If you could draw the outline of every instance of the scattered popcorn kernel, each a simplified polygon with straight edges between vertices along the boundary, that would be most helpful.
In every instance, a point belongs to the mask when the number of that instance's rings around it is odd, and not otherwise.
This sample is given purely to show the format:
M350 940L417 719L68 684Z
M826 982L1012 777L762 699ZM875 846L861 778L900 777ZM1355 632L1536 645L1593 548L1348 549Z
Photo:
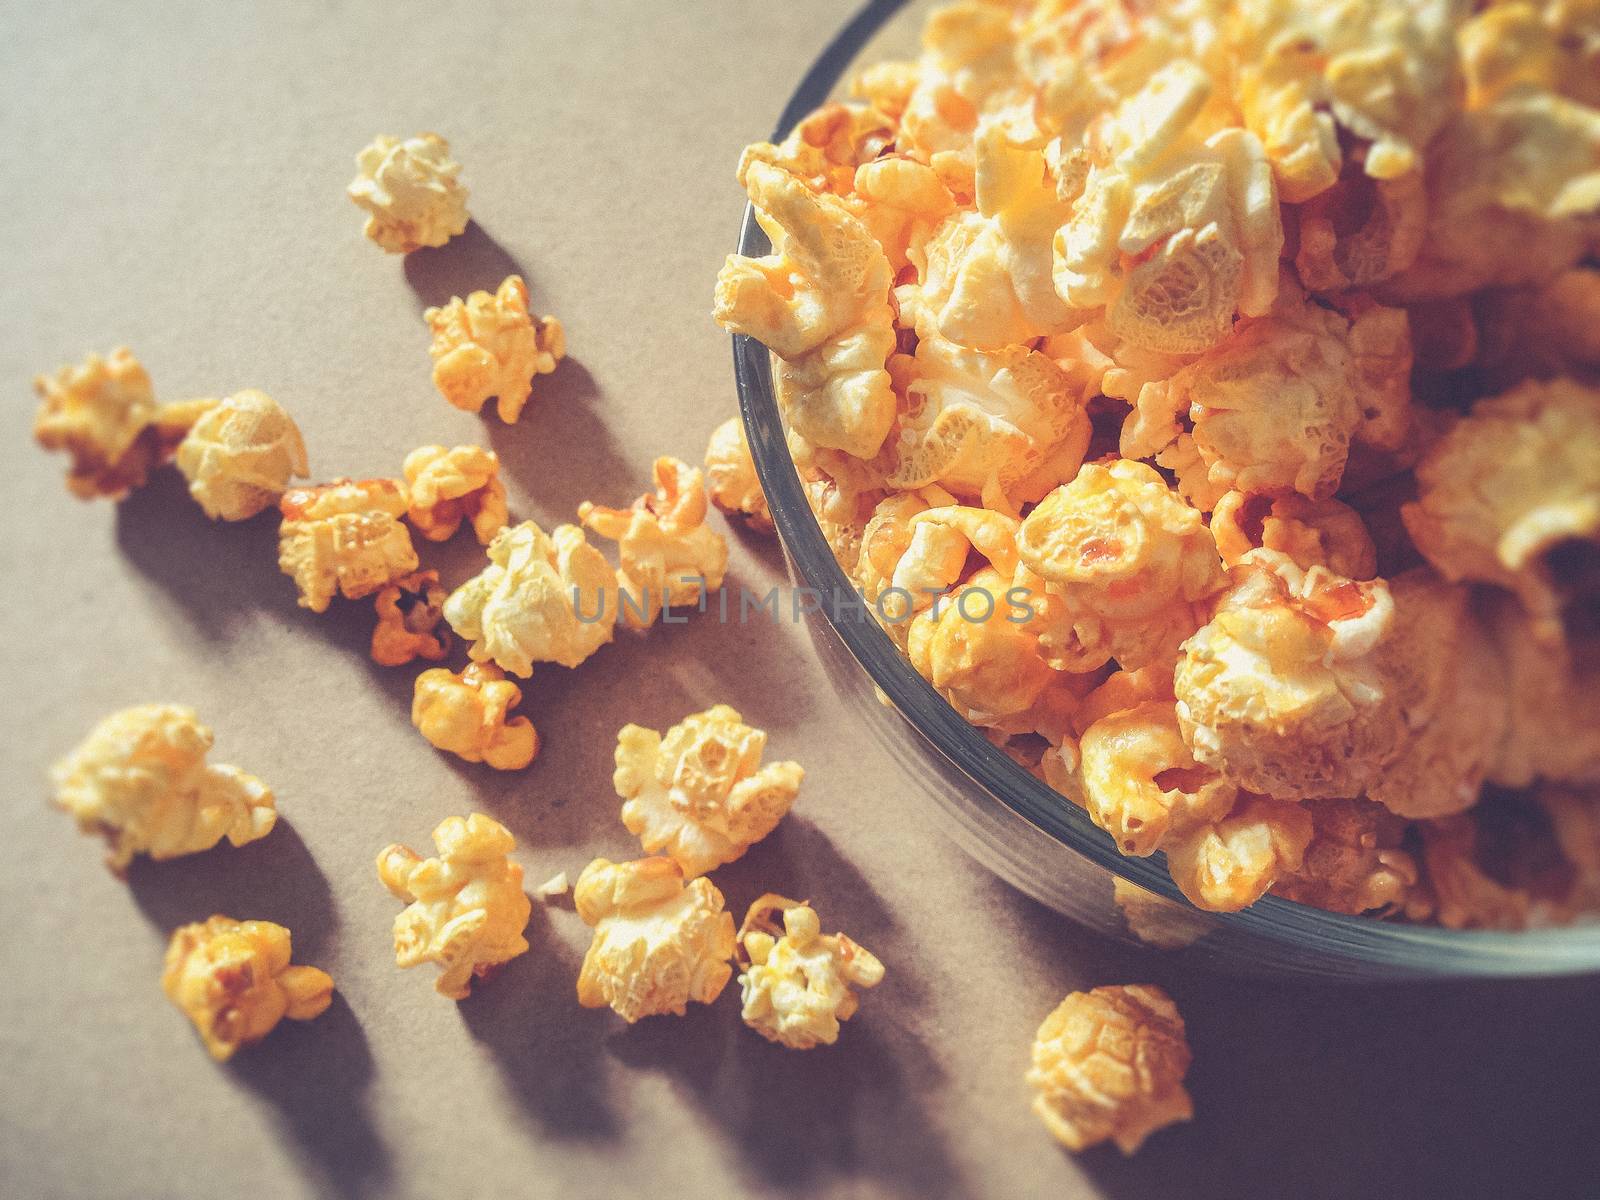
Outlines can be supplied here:
M1200 908L1216 912L1237 911L1255 902L1280 880L1300 870L1314 833L1311 813L1297 803L1245 795L1232 813L1217 823L1173 841L1165 850L1172 878L1187 899Z
M1108 986L1069 994L1041 1025L1035 1038L1027 1081L1037 1092L1032 1108L1055 1137L1071 1150L1080 1151L1110 1138L1126 1154L1133 1154L1151 1133L1167 1125L1192 1118L1192 1102L1182 1083L1191 1061L1183 1021L1169 995L1153 985Z
M377 137L357 155L358 174L346 190L351 200L368 214L363 233L388 253L408 253L419 248L443 246L450 238L463 233L468 223L467 190L458 180L461 166L451 158L449 144L436 134L426 133L405 140L383 134Z
M1250 550L1263 547L1285 556L1304 572L1318 565L1352 580L1371 580L1377 572L1376 548L1360 514L1337 499L1312 500L1295 492L1278 496L1230 491L1219 500L1211 516L1210 527L1224 564L1236 566Z
M408 530L399 520L408 506L404 487L398 480L380 479L357 481L343 479L327 485L289 490L280 500L279 568L293 579L299 592L299 605L323 613L336 593L350 599L360 599L415 571L419 564Z
M768 892L752 904L738 933L742 1020L769 1041L800 1050L836 1043L842 1023L855 1014L860 1000L851 987L872 988L882 981L885 968L877 958L842 933L823 935L817 915L809 905ZM775 918L781 914L781 928Z
M499 966L529 950L524 931L531 915L531 902L522 890L523 869L507 857L515 848L515 837L503 826L481 813L445 819L432 834L438 857L424 859L402 844L390 844L377 857L377 874L386 888L409 906L394 919L394 937L397 967L407 968L432 961L443 969L434 986L440 994L458 1001L469 995L473 978L487 979Z
M573 893L578 913L596 931L577 980L577 999L585 1007L609 1006L630 1024L644 1017L661 1014L684 1015L688 1001L711 1003L733 975L730 961L735 951L735 930L721 893L705 876L684 883L682 871L670 858L653 857L619 864L596 858L580 875Z
M103 719L77 748L51 769L55 803L73 816L83 832L103 834L110 846L107 863L119 876L138 852L160 861L210 849L225 837L237 847L269 834L276 821L275 799L264 782L233 767L204 762L215 736L191 708L173 705L142 705L119 711Z
M476 663L492 662L511 674L528 678L534 662L547 661L574 668L614 637L617 577L598 550L589 545L581 528L561 524L548 536L531 520L498 532L488 548L489 563L480 574L456 589L444 604L444 615L457 634L472 642L468 652Z
M474 291L464 300L454 297L445 307L429 307L423 315L432 333L433 383L450 404L465 411L478 412L490 397L496 397L499 419L509 424L517 421L531 393L534 376L552 373L566 352L564 328L552 315L535 320L529 316L527 287L520 276L507 276L496 292Z
M653 468L655 491L640 496L629 509L604 508L585 501L577 513L583 525L601 536L617 542L620 562L617 573L619 618L632 628L644 628L654 623L664 606L684 606L720 589L727 564L726 539L704 524L709 502L700 471L676 459L664 456L656 459Z
M272 398L257 390L245 390L223 399L200 416L176 449L176 464L188 481L190 493L210 518L231 521L245 520L275 505L292 477L305 477L308 471L307 456L301 433L289 414Z
M1404 909L1418 885L1419 869L1412 856L1400 848L1406 823L1378 804L1363 800L1329 800L1309 802L1313 831L1299 868L1274 884L1274 893L1299 902L1339 913L1382 915Z
M372 635L370 655L374 662L387 666L405 665L417 658L437 662L447 655L451 632L444 625L443 606L447 594L439 584L437 571L427 570L405 576L382 588L375 596L377 622Z
M688 717L662 734L630 723L620 730L615 753L614 787L623 800L622 819L629 832L640 837L646 854L664 851L690 879L736 859L771 832L793 804L805 772L793 761L761 765L767 734L742 723L742 716L729 706L719 705Z
M508 718L508 711L521 702L521 692L495 665L474 662L458 673L444 668L425 670L415 680L411 722L431 744L471 762L484 762L498 770L518 770L530 764L539 750L539 738L527 716Z
M742 420L736 416L726 420L712 433L705 456L705 474L708 496L724 514L741 516L751 528L767 532L774 528L766 498L759 481L745 435Z
M1177 950L1192 944L1207 934L1212 927L1211 921L1196 912L1118 877L1113 877L1113 897L1129 930L1144 944L1163 950Z
M170 461L180 442L213 401L202 400L157 405L146 370L125 346L104 357L89 355L81 365L63 367L52 376L38 375L33 383L40 400L33 429L35 439L46 451L65 450L73 457L66 482L71 493L86 500L101 496L119 499L144 484L150 471Z
M283 1018L305 1022L322 1014L330 1005L334 988L330 975L315 967L291 965L291 931L270 921L238 921L216 914L206 921L181 926L173 932L165 957L161 986L170 1000L191 1019L213 1059L227 1061L242 1046L264 1039Z
M563 871L547 880L535 889L536 894L548 901L564 895L569 891L571 886L566 872Z
M456 532L463 520L469 522L480 543L487 545L508 522L506 490L499 478L499 461L496 453L473 446L459 446L449 450L439 445L420 447L408 454L402 466L408 492L408 519L423 536L433 541L445 541Z

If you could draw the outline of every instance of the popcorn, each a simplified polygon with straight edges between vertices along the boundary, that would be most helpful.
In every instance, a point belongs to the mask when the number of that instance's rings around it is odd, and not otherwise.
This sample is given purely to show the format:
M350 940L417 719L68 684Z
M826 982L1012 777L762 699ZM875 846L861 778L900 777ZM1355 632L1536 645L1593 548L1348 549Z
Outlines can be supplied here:
M620 563L617 574L619 618L633 628L646 628L656 620L664 606L682 606L696 601L720 588L728 561L726 539L703 524L709 507L701 472L672 457L656 458L653 468L655 491L639 497L629 509L604 508L585 501L577 510L583 526L618 544Z
M705 455L705 477L709 498L726 515L743 517L750 528L770 533L774 527L767 501L758 478L740 417L727 418L712 434Z
M1591 914L1600 910L1600 797L1591 789L1584 791L1569 788L1544 785L1535 794L1535 799L1549 821L1555 841L1572 878L1562 904L1576 913Z
M1172 878L1187 899L1198 907L1213 912L1237 911L1255 902L1280 880L1300 871L1314 832L1313 817L1298 803L1245 795L1227 818L1173 841L1165 849Z
M1427 198L1421 171L1411 171L1391 179L1374 179L1363 171L1364 156L1348 162L1339 181L1303 204L1298 211L1298 245L1293 262L1301 285L1313 293L1328 293L1383 283L1411 267L1421 249L1427 230ZM1352 228L1353 216L1361 222Z
M534 376L552 373L566 353L564 328L552 315L535 320L529 315L527 287L520 275L507 276L496 292L474 291L464 300L455 297L444 307L430 307L422 314L432 333L433 382L451 405L476 414L490 397L497 396L497 415L508 424L516 422L529 398Z
M1125 985L1070 993L1039 1027L1026 1080L1038 1092L1032 1108L1055 1137L1068 1148L1077 1152L1110 1138L1125 1154L1132 1155L1156 1129L1192 1118L1192 1102L1182 1083L1191 1061L1182 1018L1167 993L1152 985Z
M740 858L749 847L769 834L792 806L805 772L793 761L760 765L767 734L742 723L742 715L727 705L716 705L673 726L665 735L630 723L619 731L615 755L614 787L624 802L621 817L629 832L640 837L647 855L664 850L688 879Z
M415 571L419 562L408 532L398 518L408 509L404 485L393 479L350 480L342 479L330 484L287 491L279 503L283 518L279 536L279 566L297 585L300 606L319 613L325 611L336 593L353 600L365 597Z
M245 390L225 398L205 411L191 427L176 450L176 464L189 482L190 493L210 518L231 521L245 520L275 505L292 477L306 477L308 470L306 449L298 426L276 401L258 390Z
M780 168L804 182L812 191L848 198L853 192L858 169L876 160L894 142L894 122L872 106L836 103L827 103L801 120L780 144L756 143L747 147L742 157L741 170L751 161L761 161Z
M216 1061L228 1061L240 1047L263 1039L285 1018L305 1022L322 1014L332 1001L333 981L327 973L315 967L291 965L291 931L272 922L255 920L239 921L216 914L206 921L182 926L173 932L165 957L161 986L171 1001L193 1021L207 1050Z
M119 711L100 721L81 744L51 769L55 803L73 816L82 832L104 834L109 846L108 866L120 876L136 854L143 853L158 861L209 850L225 837L237 847L270 833L277 819L273 794L262 781L232 766L206 764L205 758L215 738L190 707L171 705L142 705Z
M950 189L933 168L911 158L889 154L861 163L854 172L854 194L845 201L879 241L894 273L902 272L911 262L914 255L924 260L929 239L956 208Z
M442 668L425 670L415 680L411 722L431 744L471 762L484 762L498 770L518 770L530 764L539 750L539 737L526 716L507 720L508 711L520 703L521 691L494 665L474 662L458 673Z
M446 656L450 639L450 629L441 627L444 623L443 609L446 593L439 584L437 571L427 570L407 575L384 587L374 596L377 622L372 634L370 654L373 661L384 666L404 665L419 657L429 661L439 661Z
M443 969L434 986L441 995L459 1001L469 995L473 978L487 979L497 968L530 949L523 933L531 915L531 900L523 893L523 869L507 857L515 848L515 838L506 828L479 812L465 817L446 818L432 833L438 857L424 859L402 844L390 844L377 857L377 873L385 888L409 906L394 919L395 964L404 969L432 961Z
M1236 566L1251 549L1264 547L1288 558L1304 572L1319 564L1333 573L1354 580L1371 580L1376 574L1376 548L1360 514L1337 499L1312 500L1295 493L1276 496L1230 491L1217 502L1209 525L1224 564Z
M449 144L435 133L425 133L405 140L381 134L357 155L358 174L346 190L351 200L368 214L363 233L388 253L408 253L422 247L442 247L450 238L463 233L468 223L467 190L457 179L462 166L451 158Z
M1510 597L1493 597L1486 607L1493 652L1499 654L1508 684L1508 720L1504 740L1495 748L1488 775L1490 782L1509 787L1525 787L1536 778L1565 783L1585 783L1600 778L1600 725L1593 716L1600 711L1600 639L1593 630L1566 638L1560 646L1549 644L1541 629Z
M90 354L81 365L62 367L54 376L38 375L33 382L41 401L33 427L34 437L46 451L65 450L73 457L66 482L71 493L83 499L105 496L120 500L131 490L143 485L150 471L169 462L182 439L213 401L156 404L148 375L129 349L121 346L105 358Z
M1348 799L1310 802L1313 833L1298 869L1273 885L1274 893L1305 904L1340 913L1381 915L1404 910L1418 887L1419 869L1413 857L1400 848L1406 824L1380 805L1368 801Z
M407 455L402 467L408 491L408 519L423 536L433 541L445 541L455 533L464 519L469 522L480 543L487 545L507 523L508 514L505 485L500 481L498 455L475 446L459 446L449 450L442 446L432 445L418 448Z
M1163 950L1177 950L1192 944L1207 934L1212 927L1211 922L1193 911L1118 877L1113 877L1113 899L1122 912L1127 927L1142 943Z
M1506 886L1492 878L1478 862L1477 827L1469 816L1458 816L1422 824L1423 859L1429 884L1436 903L1434 915L1439 924L1452 929L1474 928L1479 929L1519 930L1527 927L1533 914L1532 899L1526 892Z
M1086 463L1072 482L1054 490L1023 521L1017 543L1022 559L1065 604L1081 651L1074 670L1090 670L1113 658L1128 670L1175 657L1177 645L1202 623L1197 605L1223 586L1223 572L1213 541L1198 512L1179 499L1153 469L1139 462Z
M850 985L871 989L883 980L884 964L844 934L823 935L817 915L809 905L768 892L752 904L738 933L742 1021L769 1041L794 1049L803 1050L836 1043L842 1023L855 1014L860 1000ZM781 933L774 915L782 913Z
M527 678L535 661L554 662L570 668L579 665L614 636L614 613L608 611L617 592L616 576L598 550L589 545L581 528L561 524L548 536L533 521L500 530L488 547L489 566L454 591L444 605L444 614L454 631L471 642L469 654L475 663L492 662L509 673Z
M1417 466L1418 500L1401 510L1405 524L1419 550L1446 579L1493 582L1517 592L1543 639L1554 644L1561 636L1562 589L1548 562L1552 551L1568 540L1600 543L1600 390L1569 379L1544 383L1529 381L1498 397L1478 401L1470 414L1428 451Z
M578 913L596 931L577 980L577 997L583 1007L609 1006L630 1024L644 1017L661 1014L684 1015L688 1001L711 1003L733 975L729 961L735 952L735 931L720 892L705 876L684 883L682 871L670 858L652 857L616 865L600 857L589 864L581 874L573 892Z
M1551 91L1593 107L1600 107L1600 27L1593 4L1587 0L1511 0L1486 6L1459 29L1458 41L1467 87L1467 108L1478 109L1519 87Z

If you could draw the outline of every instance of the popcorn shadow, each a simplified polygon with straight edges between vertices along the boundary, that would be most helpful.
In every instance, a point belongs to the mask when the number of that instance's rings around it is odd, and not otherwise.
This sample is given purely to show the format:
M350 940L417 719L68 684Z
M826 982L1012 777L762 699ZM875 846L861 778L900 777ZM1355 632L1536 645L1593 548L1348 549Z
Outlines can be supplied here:
M463 233L451 239L445 246L421 248L404 256L403 270L407 281L417 298L419 312L426 308L443 306L456 297L465 298L472 290L495 291L507 276L515 274L523 277L531 292L535 291L534 283L521 266L477 221L471 220Z

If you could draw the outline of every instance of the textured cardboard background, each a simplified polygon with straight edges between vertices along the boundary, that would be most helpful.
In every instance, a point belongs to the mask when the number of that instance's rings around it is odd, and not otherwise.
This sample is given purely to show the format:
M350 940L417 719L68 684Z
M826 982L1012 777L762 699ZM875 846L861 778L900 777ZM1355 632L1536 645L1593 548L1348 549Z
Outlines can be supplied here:
M1197 976L1075 930L1001 884L942 837L916 782L831 691L803 629L692 624L618 642L575 673L541 667L525 701L546 743L532 770L505 776L435 754L408 726L411 671L368 664L366 605L308 615L276 568L274 519L213 528L167 472L122 506L77 503L61 488L62 463L29 445L32 374L125 341L135 347L167 398L259 387L285 402L304 427L316 476L392 473L415 444L485 439L503 455L515 515L560 521L584 498L620 503L639 491L654 454L700 455L707 432L734 406L726 339L709 321L710 289L742 206L731 172L743 143L765 134L797 78L852 9L853 0L558 3L106 3L0 6L0 207L8 313L0 341L10 642L3 750L8 797L0 887L0 1192L10 1197L700 1195L1089 1197L1593 1195L1600 1169L1600 992L1593 981L1345 991ZM433 994L429 972L397 973L387 940L396 905L373 878L374 851L395 838L419 847L442 816L482 808L515 830L530 883L630 849L608 781L613 732L628 719L660 726L718 700L734 704L809 772L797 811L770 840L718 877L736 911L766 888L815 898L825 918L883 956L890 974L833 1051L786 1055L741 1028L731 992L711 1008L634 1027L576 1006L571 987L587 933L570 909L536 907L531 952L459 1007ZM158 698L195 704L218 732L217 758L260 774L276 788L284 820L261 844L134 870L124 885L44 798L43 770L111 708ZM1169 987L1191 1024L1196 1122L1157 1136L1139 1157L1061 1154L1029 1114L1021 1077L1033 1028L1069 988L1146 979ZM157 986L166 932L215 910L291 925L298 958L330 969L340 990L330 1013L217 1068ZM517 269L567 327L572 354L513 429L450 409L431 389L421 308ZM366 243L343 192L355 152L375 131L442 131L464 164L477 225L450 246L400 261ZM734 533L733 581L763 589L782 578L774 548ZM473 571L481 552L464 537L423 553L455 582Z

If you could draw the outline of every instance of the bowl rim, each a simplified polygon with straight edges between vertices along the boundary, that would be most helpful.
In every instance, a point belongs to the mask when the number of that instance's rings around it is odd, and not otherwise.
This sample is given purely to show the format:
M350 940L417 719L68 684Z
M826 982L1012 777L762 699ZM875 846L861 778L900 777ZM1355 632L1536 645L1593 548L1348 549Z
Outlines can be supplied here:
M1022 768L956 712L911 665L887 634L871 619L844 620L826 603L818 610L849 653L923 739L974 784L977 801L997 803L1056 842L1131 883L1192 909L1164 868L1164 855L1126 858L1082 810ZM1519 976L1600 971L1600 925L1580 925L1513 932L1447 929L1330 912L1269 895L1237 913L1206 913L1219 922L1291 949L1316 951L1350 963L1377 964L1441 974ZM787 442L772 383L769 353L747 335L732 335L733 362L741 414L753 461L783 547L806 587L826 596L858 593L837 562L805 497ZM908 0L870 0L826 45L785 105L771 139L779 142L803 117L825 102L865 44ZM746 203L736 253L756 258L770 252L770 243Z

